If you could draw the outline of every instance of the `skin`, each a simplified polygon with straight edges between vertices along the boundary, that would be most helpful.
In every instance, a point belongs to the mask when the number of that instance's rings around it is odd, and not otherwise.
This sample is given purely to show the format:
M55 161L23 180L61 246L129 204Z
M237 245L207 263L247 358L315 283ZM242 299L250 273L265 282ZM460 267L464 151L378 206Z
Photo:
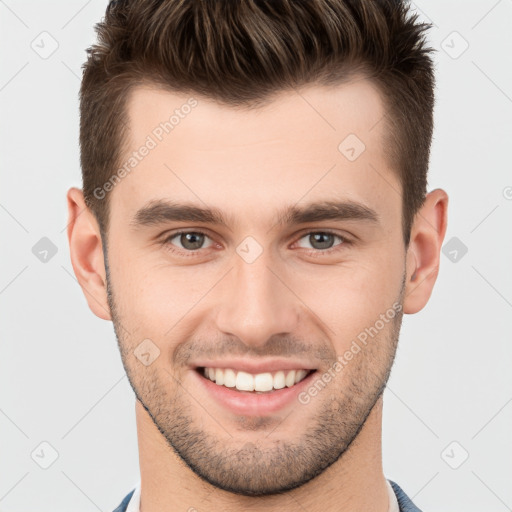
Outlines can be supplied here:
M394 358L402 314L414 314L426 306L438 274L440 251L446 230L448 197L439 188L429 193L412 226L410 246L405 247L401 225L401 182L384 157L384 109L378 90L365 79L329 88L311 85L299 91L280 92L265 107L249 110L231 108L196 95L199 104L110 193L110 222L107 254L96 219L86 207L81 189L68 190L69 225L68 232L73 268L93 313L114 323L124 365L135 392L141 478L141 511L148 512L195 509L272 511L295 510L300 506L309 511L387 511L389 504L381 456L382 395ZM323 375L359 336L395 304L403 308L307 405L297 402L263 418L235 415L214 401L198 383L193 363L205 355L215 360L232 354L255 361L289 357L306 362ZM129 102L130 152L140 147L155 127L190 97L145 86L134 90ZM325 200L352 201L375 211L378 221L352 219L315 221L292 226L276 224L277 215L284 207ZM228 218L227 226L210 223L168 221L148 226L133 226L136 211L158 198L217 208ZM367 148L355 161L349 161L337 147L350 132L357 135ZM235 250L248 235L255 239L263 252L249 264ZM161 353L147 367L133 353L144 339L150 339ZM171 236L178 229L207 234L193 257L186 239ZM324 246L310 236L323 230L334 232Z

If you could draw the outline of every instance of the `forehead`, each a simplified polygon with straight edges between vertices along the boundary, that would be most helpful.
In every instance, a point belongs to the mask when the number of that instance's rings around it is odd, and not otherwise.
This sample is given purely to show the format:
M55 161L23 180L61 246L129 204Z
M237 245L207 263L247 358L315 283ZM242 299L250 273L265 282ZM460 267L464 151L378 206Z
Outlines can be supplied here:
M236 211L249 213L266 206L270 209L274 203L296 203L306 196L308 200L320 199L348 199L364 203L384 201L399 189L399 182L395 172L388 167L384 152L385 112L378 89L369 80L360 79L334 87L314 86L278 93L262 106L250 109L228 106L195 94L176 93L149 86L133 88L127 106L129 123L128 150L121 163L128 171L113 192L111 202L121 206L125 215L151 200L165 198L207 204L224 209L229 214Z
M194 150L221 150L231 142L225 136L232 135L231 147L245 143L252 145L277 137L283 142L289 142L302 136L314 141L321 139L330 145L339 141L348 133L352 133L372 145L378 139L380 130L375 128L383 118L385 112L378 89L371 81L361 78L355 78L350 82L336 86L311 86L277 93L266 99L262 107L244 107L227 105L194 93L188 94L172 92L148 85L132 88L127 106L132 146L149 134L165 145L179 144L181 136L188 138L192 130L194 135Z

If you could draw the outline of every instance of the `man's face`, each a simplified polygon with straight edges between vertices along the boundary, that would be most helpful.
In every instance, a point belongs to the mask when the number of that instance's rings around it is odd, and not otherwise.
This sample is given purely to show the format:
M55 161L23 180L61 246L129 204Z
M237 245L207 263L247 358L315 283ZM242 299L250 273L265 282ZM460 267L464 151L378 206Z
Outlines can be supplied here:
M384 109L376 89L366 80L331 88L311 87L298 92L281 93L267 107L239 111L196 96L197 106L183 109L190 97L148 88L135 90L129 104L129 157L151 138L155 144L110 194L110 226L108 232L109 301L124 365L135 393L163 436L194 472L217 487L247 495L266 495L294 488L310 480L339 459L357 435L384 388L394 357L400 324L405 270L405 250L401 225L401 186L395 171L388 166L384 152ZM197 216L175 218L169 204L215 210L226 223ZM289 207L299 211L323 203L341 203L336 215L283 216ZM168 134L156 128L177 109L181 115ZM263 392L236 389L240 387L281 388ZM226 385L211 381L208 376L226 381Z

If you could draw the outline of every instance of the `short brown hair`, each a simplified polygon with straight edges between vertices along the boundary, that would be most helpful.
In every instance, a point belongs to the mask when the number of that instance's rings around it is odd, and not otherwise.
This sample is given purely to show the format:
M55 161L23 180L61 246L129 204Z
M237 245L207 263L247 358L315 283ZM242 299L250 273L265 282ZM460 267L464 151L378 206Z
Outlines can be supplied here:
M108 197L98 199L93 191L106 183L120 164L126 142L126 102L133 87L145 83L154 84L170 91L196 93L230 106L257 106L278 92L310 84L336 85L360 74L377 84L386 108L386 146L390 164L397 170L402 186L404 241L408 245L413 218L423 203L426 192L430 147L433 128L434 82L433 64L422 33L432 25L417 22L418 14L412 14L407 4L400 0L113 0L108 6L104 19L95 25L99 41L88 49L80 92L80 144L84 194L88 206L96 216L103 233L108 227Z

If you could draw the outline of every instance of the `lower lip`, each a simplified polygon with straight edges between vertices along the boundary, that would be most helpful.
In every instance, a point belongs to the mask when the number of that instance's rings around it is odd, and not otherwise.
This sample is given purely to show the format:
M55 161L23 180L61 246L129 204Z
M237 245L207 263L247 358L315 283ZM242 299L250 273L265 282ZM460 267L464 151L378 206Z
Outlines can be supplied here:
M222 406L227 409L236 414L248 416L265 416L279 411L294 402L298 402L298 396L303 390L309 386L314 377L317 372L314 371L301 381L290 388L286 387L282 389L266 393L262 393L237 391L236 389L217 384L203 376L196 369L192 372L198 381L200 386L203 386L207 393Z

